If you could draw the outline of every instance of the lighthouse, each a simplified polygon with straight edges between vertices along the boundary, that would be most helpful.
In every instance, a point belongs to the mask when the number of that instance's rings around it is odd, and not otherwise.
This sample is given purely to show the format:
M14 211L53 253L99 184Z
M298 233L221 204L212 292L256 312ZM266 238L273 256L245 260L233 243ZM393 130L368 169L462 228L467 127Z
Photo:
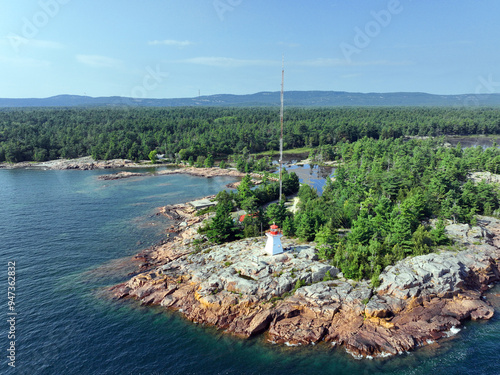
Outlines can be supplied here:
M270 226L270 231L266 232L267 240L265 248L265 253L270 256L279 254L283 253L283 250L281 242L282 233L277 225L274 224Z

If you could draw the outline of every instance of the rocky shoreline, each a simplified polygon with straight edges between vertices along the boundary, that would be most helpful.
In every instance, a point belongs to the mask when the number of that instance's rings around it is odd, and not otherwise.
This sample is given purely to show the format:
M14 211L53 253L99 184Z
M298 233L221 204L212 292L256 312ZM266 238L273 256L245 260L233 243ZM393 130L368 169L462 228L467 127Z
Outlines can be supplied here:
M94 159L90 157L83 157L75 159L61 159L43 162L0 163L0 169L31 169L54 170L85 170L108 169L124 169L160 167L178 167L174 169L162 170L154 172L139 172L123 171L99 176L98 179L105 180L114 180L134 177L151 176L159 176L175 174L185 174L202 177L209 178L221 176L238 177L244 177L246 174L233 169L222 169L217 167L207 168L181 167L171 164L152 164L148 162L136 163L130 160L124 159L116 159L103 161ZM254 173L250 173L252 177L257 180L261 179L261 175ZM235 188L238 184L237 182L231 185L230 188Z
M194 322L212 325L226 332L242 337L264 334L270 342L289 345L303 345L323 342L344 347L352 355L362 357L386 356L408 351L454 334L465 320L491 319L495 311L482 294L500 279L500 220L481 217L476 228L465 225L448 225L447 232L465 249L461 251L445 251L406 259L386 269L380 276L381 284L374 290L367 281L358 282L344 279L338 269L318 258L313 243L300 243L293 239L284 239L283 244L287 251L275 257L263 255L265 238L246 239L216 246L200 247L201 237L196 230L205 217L197 217L188 204L164 207L161 211L179 222L168 230L179 234L174 239L147 250L135 257L143 261L141 271L126 282L111 288L113 298L135 298L145 305L158 305L181 312L186 318Z
M145 176L160 176L176 174L185 174L202 177L209 178L221 176L238 177L244 177L246 174L233 169L222 169L217 167L207 168L185 167L159 171L152 173L139 173L124 171L112 174L99 176L98 179L105 180L114 180L132 177ZM249 174L254 178L261 178L259 174L251 173Z
M4 162L0 164L0 169L31 169L54 170L83 170L106 169L131 168L143 168L149 165L142 163L136 163L130 160L124 159L102 160L94 160L91 156L73 159L60 159L42 162L31 162L9 163Z

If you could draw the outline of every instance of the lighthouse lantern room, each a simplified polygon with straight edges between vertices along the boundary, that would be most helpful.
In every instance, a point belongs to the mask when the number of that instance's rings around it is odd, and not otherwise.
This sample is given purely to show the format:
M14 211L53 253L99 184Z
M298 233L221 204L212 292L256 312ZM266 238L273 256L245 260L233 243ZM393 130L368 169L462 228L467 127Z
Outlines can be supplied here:
M275 255L283 253L283 249L281 241L282 233L277 225L273 224L268 232L266 232L267 240L265 248L265 253L268 255Z

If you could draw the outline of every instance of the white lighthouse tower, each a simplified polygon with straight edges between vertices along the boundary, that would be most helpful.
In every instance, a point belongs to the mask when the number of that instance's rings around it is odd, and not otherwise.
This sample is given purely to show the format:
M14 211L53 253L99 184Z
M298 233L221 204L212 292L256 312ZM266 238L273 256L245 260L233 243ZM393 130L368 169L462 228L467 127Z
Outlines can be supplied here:
M266 232L267 240L265 248L265 253L270 256L279 254L283 253L283 249L281 241L282 233L277 225L273 224L268 232Z

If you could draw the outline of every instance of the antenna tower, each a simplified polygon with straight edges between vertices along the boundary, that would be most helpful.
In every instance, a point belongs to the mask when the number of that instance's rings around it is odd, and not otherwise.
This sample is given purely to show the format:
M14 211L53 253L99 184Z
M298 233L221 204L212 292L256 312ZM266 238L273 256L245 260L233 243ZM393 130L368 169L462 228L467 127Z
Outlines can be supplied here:
M281 97L280 118L280 124L281 128L280 139L280 147L279 168L279 202L281 202L282 198L282 180L283 158L283 123L284 101L284 57L283 55L282 62L282 75L281 92L280 99Z

